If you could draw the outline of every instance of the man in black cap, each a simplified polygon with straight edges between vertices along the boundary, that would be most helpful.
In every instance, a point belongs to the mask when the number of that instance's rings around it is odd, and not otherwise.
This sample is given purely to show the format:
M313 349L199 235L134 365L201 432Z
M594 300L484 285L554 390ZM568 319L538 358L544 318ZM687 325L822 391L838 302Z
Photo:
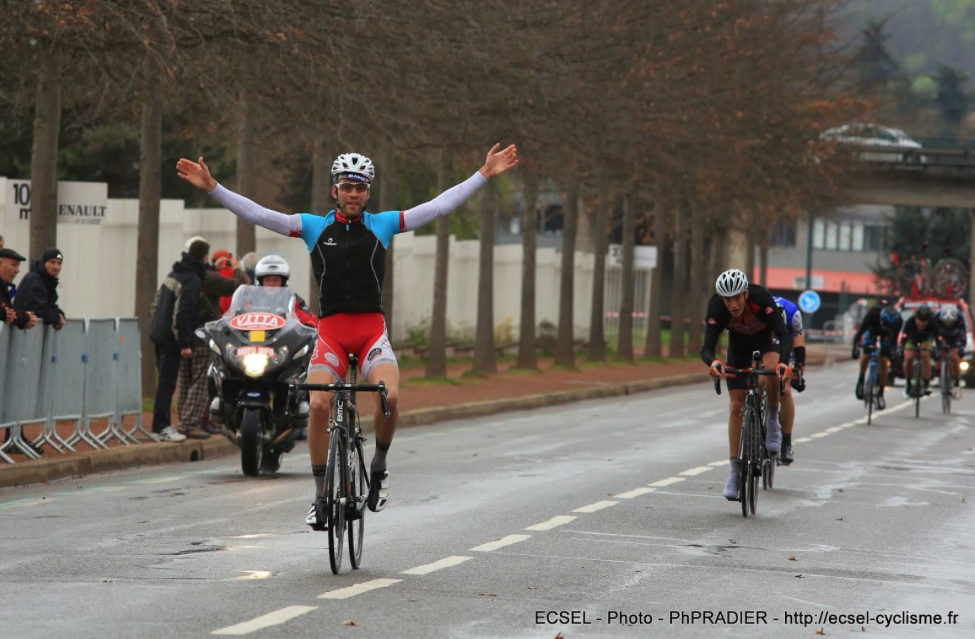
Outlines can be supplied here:
M60 330L65 325L65 314L57 304L58 298L58 278L63 262L63 254L56 248L48 248L42 255L40 260L34 262L29 273L25 275L19 287L14 303L15 309L34 313L44 324L53 326L56 330Z
M12 284L20 269L20 263L27 259L11 249L3 248L0 252L0 319L6 324L15 326L21 329L30 329L36 324L37 319L34 313L15 309L14 304L9 296L8 286Z
M180 442L186 439L186 435L177 431L171 424L171 403L183 361L192 359L198 307L210 245L204 240L194 240L179 261L175 263L156 294L152 321L150 327L150 339L155 346L158 371L158 380L153 409L153 433L162 441ZM186 398L181 397L181 403L186 403Z

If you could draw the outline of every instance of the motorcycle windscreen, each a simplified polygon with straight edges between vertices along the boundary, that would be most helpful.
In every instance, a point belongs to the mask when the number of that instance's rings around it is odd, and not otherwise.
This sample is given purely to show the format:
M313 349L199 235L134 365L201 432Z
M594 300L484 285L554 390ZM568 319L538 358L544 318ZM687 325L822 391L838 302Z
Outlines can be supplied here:
M295 318L296 299L293 292L288 287L264 287L247 285L239 287L233 295L230 307L224 316L231 328L248 333L250 343L260 343L266 340L268 332L283 328L288 318Z

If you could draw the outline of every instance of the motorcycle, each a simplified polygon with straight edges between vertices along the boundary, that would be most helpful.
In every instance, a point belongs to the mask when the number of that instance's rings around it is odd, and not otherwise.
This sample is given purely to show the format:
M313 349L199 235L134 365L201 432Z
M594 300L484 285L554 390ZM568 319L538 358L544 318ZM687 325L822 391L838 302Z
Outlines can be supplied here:
M220 319L207 324L195 333L214 353L208 375L217 392L210 409L211 423L220 426L224 435L241 449L241 466L245 476L256 477L262 472L273 473L280 469L282 455L294 448L298 430L307 426L309 412L308 395L289 396L288 385L305 381L317 334L315 329L301 324L295 314L296 297L288 287L241 286L234 294L228 312Z

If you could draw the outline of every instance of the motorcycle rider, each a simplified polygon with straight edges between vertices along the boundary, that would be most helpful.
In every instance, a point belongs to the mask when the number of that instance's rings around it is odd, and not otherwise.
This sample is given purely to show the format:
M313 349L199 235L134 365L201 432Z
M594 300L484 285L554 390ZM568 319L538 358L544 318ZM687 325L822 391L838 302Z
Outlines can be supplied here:
M290 265L284 258L276 255L268 255L260 260L255 267L255 276L258 286L273 287L287 287L290 276ZM310 310L306 303L296 292L295 295L296 301L295 312L301 324L317 328L318 318Z

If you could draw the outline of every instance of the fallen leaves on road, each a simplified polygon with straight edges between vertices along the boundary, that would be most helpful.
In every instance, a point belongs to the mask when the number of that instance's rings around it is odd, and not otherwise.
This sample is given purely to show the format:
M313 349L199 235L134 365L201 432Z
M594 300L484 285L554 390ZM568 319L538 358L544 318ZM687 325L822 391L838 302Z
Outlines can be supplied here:
M819 629L821 630L816 631L816 634L819 635L825 636L827 634L824 632L824 628Z
M564 637L560 631L554 638L555 639L564 639Z
M800 574L796 574L795 577L798 578L803 578L803 576L800 572Z
M360 625L362 624L358 621L352 620L346 620L341 623L345 626L356 627L362 626Z
M103 583L114 583L114 581L110 579L107 579L103 580Z
M495 597L499 596L497 594L485 593L479 593L479 596L486 597Z
M797 558L793 555L789 555L791 556L787 559L790 561L797 561Z
M845 519L845 517L839 517L841 518L837 518L836 521L844 521Z

